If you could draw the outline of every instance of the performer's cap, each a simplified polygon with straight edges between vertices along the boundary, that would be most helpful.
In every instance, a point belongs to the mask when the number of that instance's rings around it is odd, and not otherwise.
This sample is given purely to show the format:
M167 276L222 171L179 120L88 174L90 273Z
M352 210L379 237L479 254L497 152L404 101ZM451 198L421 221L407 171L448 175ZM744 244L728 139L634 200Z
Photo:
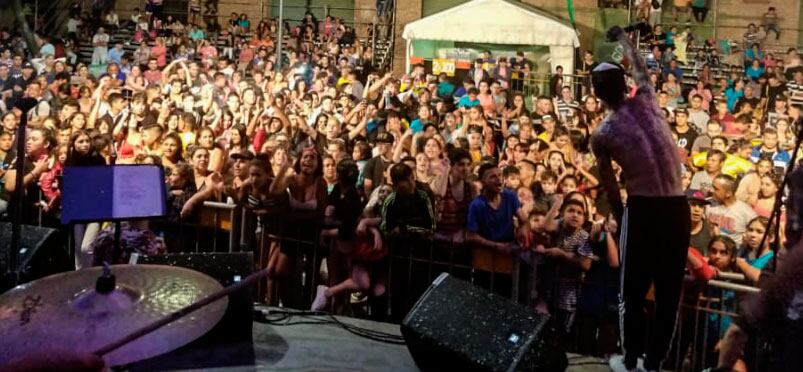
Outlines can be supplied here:
M615 64L606 62L603 62L593 69L593 72L600 72L617 69L621 70L621 67Z

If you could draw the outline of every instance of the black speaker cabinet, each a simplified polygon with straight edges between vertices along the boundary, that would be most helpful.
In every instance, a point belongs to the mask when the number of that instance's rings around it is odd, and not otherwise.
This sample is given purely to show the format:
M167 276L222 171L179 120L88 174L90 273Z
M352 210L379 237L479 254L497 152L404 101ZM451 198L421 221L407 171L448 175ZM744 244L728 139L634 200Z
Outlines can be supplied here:
M24 283L53 274L70 270L75 266L70 258L64 240L56 229L26 225L22 225L21 236L21 245L17 254L16 267L9 267L8 254L11 249L12 224L3 222L0 226L0 293L4 292L13 286L12 280L6 273L16 273L19 277L19 283Z
M132 364L127 368L132 371L143 371L214 368L253 364L254 360L252 337L253 315L253 288L246 288L229 295L229 303L222 319L213 329L199 339L172 352ZM247 252L240 253L180 253L157 256L139 256L135 263L177 266L202 272L219 281L224 287L244 279L254 271L253 253Z
M401 330L410 352L421 371L537 371L541 372L564 371L568 364L566 353L557 347L556 333L548 315L539 314L500 296L443 273L437 278L409 312L403 321Z

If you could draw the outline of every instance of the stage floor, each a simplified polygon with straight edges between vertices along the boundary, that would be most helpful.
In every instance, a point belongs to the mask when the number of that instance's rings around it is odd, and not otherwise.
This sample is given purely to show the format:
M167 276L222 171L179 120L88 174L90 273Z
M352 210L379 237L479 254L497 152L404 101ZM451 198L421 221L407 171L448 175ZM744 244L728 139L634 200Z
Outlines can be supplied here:
M172 352L127 366L129 371L218 371L222 372L245 371L308 371L312 372L333 371L391 371L396 372L419 371L405 345L389 344L360 337L335 324L319 324L331 318L327 316L306 316L294 315L283 320L290 325L267 324L260 321L253 322L252 341L216 342L214 337L203 336L210 342L205 343L200 340ZM606 372L611 371L602 359L569 354L569 372ZM336 317L341 322L367 329L400 336L399 325L345 317ZM260 309L286 313L289 309L258 307ZM275 315L270 318L275 321L283 315Z
M395 372L418 371L405 345L392 345L359 337L336 325L305 324L289 325L272 325L254 322L253 333L254 365L213 369L203 368L207 371L252 371L256 370L287 371L389 371ZM601 359L569 354L569 372L606 372L611 371ZM338 316L339 321L357 326L400 336L400 330L398 325ZM322 320L326 317L296 317L291 322Z

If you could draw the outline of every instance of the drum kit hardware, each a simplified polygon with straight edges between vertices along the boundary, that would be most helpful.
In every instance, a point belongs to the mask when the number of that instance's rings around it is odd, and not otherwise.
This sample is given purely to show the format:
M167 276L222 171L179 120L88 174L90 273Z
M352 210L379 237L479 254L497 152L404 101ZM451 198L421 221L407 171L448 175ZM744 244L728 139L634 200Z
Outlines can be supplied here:
M0 366L50 350L70 350L81 353L93 353L103 358L107 366L121 366L169 352L193 341L211 330L222 318L228 305L228 295L248 286L267 275L267 270L259 271L224 289L215 279L196 271L179 267L156 265L115 265L106 268L98 267L53 275L15 287L0 296L0 362Z

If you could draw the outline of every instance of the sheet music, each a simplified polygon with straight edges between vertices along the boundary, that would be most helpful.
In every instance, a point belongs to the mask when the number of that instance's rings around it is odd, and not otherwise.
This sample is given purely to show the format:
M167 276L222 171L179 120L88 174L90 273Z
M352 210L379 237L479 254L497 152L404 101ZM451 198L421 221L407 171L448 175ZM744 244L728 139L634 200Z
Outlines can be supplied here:
M159 189L155 188L151 185L153 178L153 169L149 167L127 167L125 168L116 168L114 174L114 199L113 214L115 218L120 218L149 215L148 211L152 210L153 204L149 194L158 194Z
M65 173L63 196L64 200L62 216L62 224L77 221L102 221L139 218L160 217L165 215L166 208L164 178L162 170L158 166L148 165L131 166L68 167Z

